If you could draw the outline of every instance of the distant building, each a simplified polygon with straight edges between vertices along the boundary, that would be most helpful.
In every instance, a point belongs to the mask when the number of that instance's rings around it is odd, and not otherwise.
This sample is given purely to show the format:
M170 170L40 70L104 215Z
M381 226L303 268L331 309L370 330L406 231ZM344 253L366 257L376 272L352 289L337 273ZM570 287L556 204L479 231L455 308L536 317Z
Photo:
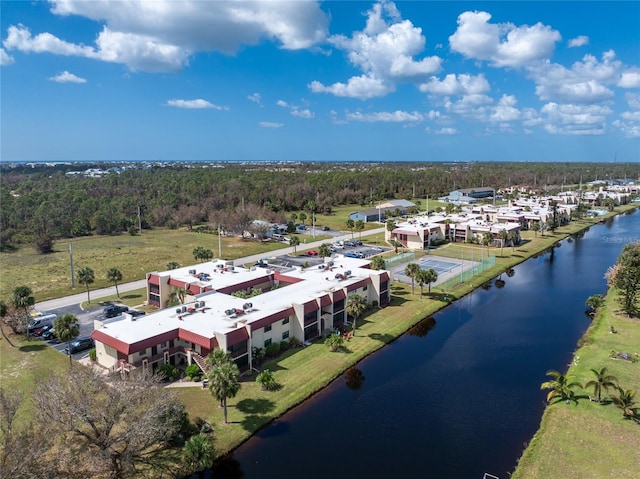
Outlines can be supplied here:
M478 200L492 198L495 196L495 191L493 188L483 187L477 187L475 188L469 188L454 190L450 192L447 196L440 197L439 200L443 202L458 204L467 204L476 203Z

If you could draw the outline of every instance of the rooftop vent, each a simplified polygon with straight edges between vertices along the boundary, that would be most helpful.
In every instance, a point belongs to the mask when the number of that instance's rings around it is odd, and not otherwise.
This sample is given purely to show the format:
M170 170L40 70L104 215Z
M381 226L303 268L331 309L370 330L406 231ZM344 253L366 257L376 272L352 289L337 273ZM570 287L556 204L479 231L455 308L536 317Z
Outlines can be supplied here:
M196 274L196 270L194 269L190 269L189 272L189 274L194 275Z

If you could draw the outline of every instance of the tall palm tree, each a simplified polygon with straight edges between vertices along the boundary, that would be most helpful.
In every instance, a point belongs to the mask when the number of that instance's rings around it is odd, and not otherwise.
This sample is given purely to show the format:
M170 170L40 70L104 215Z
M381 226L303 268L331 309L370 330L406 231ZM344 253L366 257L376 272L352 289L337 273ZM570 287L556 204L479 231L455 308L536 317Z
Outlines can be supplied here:
M300 239L296 236L292 236L289 242L289 245L294 248L293 249L294 255L296 254L297 248L300 244Z
M330 245L326 243L324 243L319 246L318 251L319 256L323 258L330 257L331 255Z
M93 284L95 277L94 272L91 268L87 267L83 267L78 270L78 283L85 285L87 289L88 301L90 304L90 299L89 288L91 284Z
M355 229L355 230L359 232L359 238L361 238L361 233L363 229L364 231L365 225L364 221L360 220L357 220L354 225Z
M422 284L428 284L428 292L431 293L431 284L438 280L438 273L433 269L431 268L426 270L421 270L418 274L418 280L420 284L421 288L421 296L422 294Z
M123 277L121 272L115 267L111 267L107 272L107 277L108 281L112 282L115 286L117 294L117 297L120 298L119 293L118 286L118 282L120 282L121 281Z
M404 274L408 277L411 278L412 290L412 295L414 292L414 283L417 278L418 273L422 270L421 269L419 265L415 263L409 263L405 268Z
M345 307L347 314L353 318L352 336L355 336L357 318L358 319L366 309L367 305L364 297L358 294L354 294L349 296Z
M351 219L348 219L345 223L347 227L351 232L352 238L352 240L354 236L353 231L355 227L355 221Z
M55 319L54 323L55 337L62 342L66 342L69 358L70 368L72 365L72 359L71 355L70 342L79 335L79 325L77 317L72 314L65 314L62 316Z
M11 301L15 309L21 311L22 320L21 321L25 326L27 338L29 338L29 326L30 316L29 312L35 303L35 298L30 287L22 285L13 289Z
M618 391L618 396L612 398L615 405L622 410L623 414L623 418L627 419L628 418L638 418L638 408L634 407L635 405L635 397L636 391L632 390L624 390L620 387L617 387Z
M493 238L491 234L492 233L486 232L484 233L483 233L481 241L482 241L482 245L487 247L487 257L489 257L489 251L488 247L491 243Z
M499 235L498 235L501 241L501 257L503 254L503 250L506 242L508 238L508 232L504 229L502 229L499 233Z
M227 399L235 397L241 386L239 379L239 370L235 362L227 362L211 369L208 374L209 388L211 392L221 403L224 410L224 422L228 424Z
M596 394L598 403L601 403L601 394L603 389L608 392L609 388L613 387L617 387L617 379L615 376L607 374L607 368L603 367L599 372L595 368L590 370L595 374L596 378L590 381L585 384L585 388L593 388L594 392L594 396Z
M384 270L386 267L386 263L383 257L381 256L374 256L372 259L371 264L371 268L375 270Z
M575 400L575 394L572 389L576 387L582 388L582 385L578 382L573 380L570 376L566 376L554 370L550 370L546 372L546 376L551 376L553 379L542 383L540 388L541 390L548 389L552 390L547 394L547 403L554 399L563 400Z

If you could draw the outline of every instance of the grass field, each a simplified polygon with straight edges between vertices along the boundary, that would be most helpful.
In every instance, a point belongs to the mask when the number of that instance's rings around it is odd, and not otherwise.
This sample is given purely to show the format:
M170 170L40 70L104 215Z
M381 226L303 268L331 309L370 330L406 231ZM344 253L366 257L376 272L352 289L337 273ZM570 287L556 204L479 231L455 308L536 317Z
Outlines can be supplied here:
M621 411L607 400L600 404L589 400L588 396L593 390L577 391L581 398L578 402L567 405L562 402L548 406L543 416L540 428L525 451L512 478L517 479L573 478L590 479L640 477L640 423L623 419ZM611 350L640 354L640 319L627 317L619 313L614 291L610 290L607 295L605 307L598 311L592 324L581 340L582 345L575 353L573 362L567 373L583 384L595 377L591 370L606 367L608 373L616 376L620 385L625 389L640 391L640 364L609 358ZM611 325L617 330L617 335L610 332Z

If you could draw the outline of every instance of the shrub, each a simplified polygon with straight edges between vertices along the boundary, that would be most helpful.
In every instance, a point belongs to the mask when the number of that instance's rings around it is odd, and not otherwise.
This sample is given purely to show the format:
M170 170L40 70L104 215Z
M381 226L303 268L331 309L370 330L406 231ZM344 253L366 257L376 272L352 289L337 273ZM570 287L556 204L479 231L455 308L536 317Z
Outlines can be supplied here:
M265 356L265 352L264 348L254 347L253 346L252 354L253 360L257 363L261 362L264 358Z
M89 351L89 357L91 361L96 361L97 357L96 349L94 348Z
M301 346L301 341L294 337L292 337L289 339L289 343L290 347L295 348Z
M266 350L266 355L270 357L273 357L279 354L280 350L280 344L278 343L271 343L265 348Z
M273 374L270 370L266 369L259 373L256 377L256 382L265 390L272 391L278 389L280 385L276 381Z
M289 349L290 347L289 341L285 340L284 340L279 343L280 345L280 350L284 352L285 351Z
M178 375L178 369L169 364L163 364L158 368L158 372L159 376L163 378L163 380L168 381L172 381L176 379Z
M185 368L185 375L188 377L192 377L200 375L200 369L198 365L196 364L191 364Z
M344 342L342 335L335 333L334 333L325 339L324 344L330 348L330 350L334 352L337 351L343 346Z
M201 376L199 375L194 375L196 376L192 376L192 380L193 382L197 382L201 381Z

